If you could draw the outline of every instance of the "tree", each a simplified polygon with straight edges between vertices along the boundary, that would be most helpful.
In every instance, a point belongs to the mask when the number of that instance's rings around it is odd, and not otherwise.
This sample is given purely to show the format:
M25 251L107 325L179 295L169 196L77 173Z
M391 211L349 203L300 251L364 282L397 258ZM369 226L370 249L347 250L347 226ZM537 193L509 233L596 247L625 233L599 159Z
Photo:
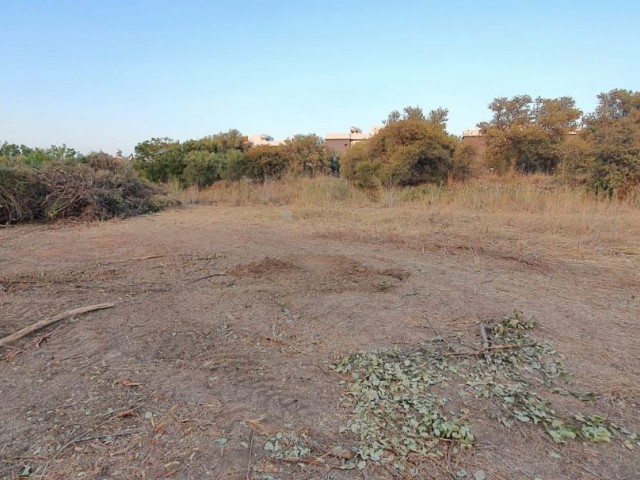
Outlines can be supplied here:
M586 154L586 163L591 177L589 183L595 190L612 195L625 196L630 189L640 185L640 93L628 90L617 89L598 95L599 102L595 112L586 119L585 128L581 133L581 138L587 143L589 149Z
M532 100L529 95L517 95L510 99L503 97L496 98L490 103L488 107L493 113L493 119L489 122L483 122L478 125L483 131L491 128L506 132L510 131L518 127L524 127L529 125L532 121L531 104Z
M413 107L407 107L402 119L388 123L369 140L352 146L341 159L343 174L363 187L373 187L381 185L414 185L427 182L443 182L454 169L454 154L458 143L456 138L446 133L439 122L430 121Z
M144 175L149 180L153 182L161 182L165 183L175 178L179 179L183 172L185 167L184 160L184 153L181 148L180 143L169 138L165 137L163 138L154 138L140 143L135 146L134 167Z
M403 109L403 114L402 119L405 120L410 120L410 119L423 121L427 119L426 118L422 109L418 106L414 107L412 106L408 106Z
M195 150L188 153L184 156L184 161L185 167L181 177L182 184L185 186L195 186L200 189L211 185L221 178L221 173L226 162L226 157L224 152L218 153L213 153L202 150Z
M399 121L403 118L399 111L395 110L393 110L388 116L386 120L383 120L383 125L388 125Z
M582 113L575 105L575 101L569 97L563 97L556 99L548 99L539 97L534 100L528 95L517 95L510 99L505 97L496 98L489 105L489 109L494 113L491 121L478 124L487 141L487 155L490 163L502 171L509 170L513 172L519 170L526 172L542 171L549 173L554 172L561 159L561 146L568 134L575 131Z
M612 122L633 115L640 110L640 92L622 89L615 89L608 92L602 93L598 95L598 105L594 114L587 117L587 124L593 126L597 124Z
M33 149L24 145L10 144L5 141L0 146L0 157L4 157L14 159L26 156L33 151Z
M244 152L235 149L225 152L226 159L221 172L221 177L226 180L231 181L238 181L249 175L248 161Z
M429 121L440 126L444 130L446 130L448 120L449 110L438 106L438 108L429 112L427 119Z
M206 151L214 153L232 150L246 151L250 145L247 137L234 128L230 130L213 135L207 136L197 140L188 140L183 143L183 149L185 152L196 151Z
M244 153L249 147L248 139L237 130L232 129L227 132L223 132L198 139L192 139L181 143L168 138L155 138L139 143L135 148L135 167L148 179L155 182L167 182L176 179L182 186L195 185L200 188L210 185L221 177L238 179L245 175ZM233 161L233 165L229 167L225 164L229 161ZM238 152L233 154L229 152Z
M282 146L259 145L251 148L246 152L247 175L252 178L260 179L279 178L285 174L289 167L289 162Z
M576 131L579 126L579 120L583 113L576 107L574 98L564 96L556 99L536 98L535 102L532 108L532 112L534 124L542 129L552 137L556 139L568 134Z
M312 175L320 173L327 173L329 170L330 156L326 148L324 139L314 134L310 134L306 135L298 134L286 140L282 150L288 161L290 170L294 173L299 174Z
M448 109L440 107L429 112L426 117L421 107L417 106L406 106L401 114L398 110L393 110L383 122L384 125L390 125L399 121L412 119L422 121L428 121L438 125L445 131L449 113Z

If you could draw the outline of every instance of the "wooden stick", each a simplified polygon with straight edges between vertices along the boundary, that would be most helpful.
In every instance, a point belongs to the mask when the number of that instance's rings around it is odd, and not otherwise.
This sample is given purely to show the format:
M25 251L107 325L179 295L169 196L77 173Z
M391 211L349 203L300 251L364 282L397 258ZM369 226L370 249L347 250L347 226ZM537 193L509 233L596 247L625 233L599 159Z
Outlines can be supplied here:
M247 469L246 476L246 480L250 480L252 472L252 463L253 443L254 431L252 428L250 436L249 449L249 456Z
M524 348L538 345L537 341L532 343L522 344L516 344L496 345L488 347L486 350L480 350L473 352L445 352L440 355L447 357L450 356L476 356L485 355L493 351Z
M195 283L202 280L208 279L214 277L222 276L226 276L228 274L227 273L223 271L224 272L217 272L204 276L196 278L191 280L191 283Z
M103 303L105 304L100 304L82 307L66 311L51 318L42 320L20 330L10 335L0 339L0 347L4 347L8 344L56 322L60 321L67 318L97 310L112 308L116 304L110 303Z
M482 346L484 353L485 358L487 362L491 362L491 357L489 353L489 342L486 330L486 326L482 323L480 326L480 333L482 340Z
M155 255L150 255L141 257L137 257L126 259L112 261L104 262L97 262L103 265L117 264L122 263L126 263L132 261L139 261L152 259L161 258L165 257L167 255L161 254L153 254Z
M342 465L338 465L334 463L329 463L325 462L321 459L306 457L286 457L278 460L285 463L290 463L295 464L302 463L312 465L324 466L330 468L335 468L340 469Z

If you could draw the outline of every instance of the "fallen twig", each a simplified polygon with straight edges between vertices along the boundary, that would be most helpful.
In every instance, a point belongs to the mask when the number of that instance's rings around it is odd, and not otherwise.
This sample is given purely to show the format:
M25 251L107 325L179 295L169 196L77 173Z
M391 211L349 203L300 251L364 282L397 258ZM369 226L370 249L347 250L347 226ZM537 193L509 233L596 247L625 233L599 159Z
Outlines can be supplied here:
M264 419L264 416L257 419L247 419L243 422L254 431L260 435L272 435L275 431L271 428L266 426L261 423Z
M163 254L155 254L153 255L145 256L119 260L112 261L106 262L99 262L103 265L126 263L132 261L139 261L151 259L161 258L167 256Z
M49 319L42 320L20 330L10 335L0 339L0 347L6 346L8 344L56 322L60 321L67 318L97 310L105 309L114 307L115 304L111 303L103 303L105 304L100 304L77 308L59 314Z
M247 471L246 476L246 480L250 480L251 475L252 463L252 456L253 444L254 430L251 430L249 446L249 455Z
M497 345L488 347L486 350L480 350L473 352L445 352L440 355L447 357L452 356L475 356L486 355L491 352L496 351L512 349L525 348L535 346L539 344L536 342L531 342L533 343L521 344Z
M33 342L33 346L36 348L40 348L43 342L44 342L50 338L60 327L57 327L57 328L51 331L36 338Z
M446 344L448 348L451 348L451 345L446 339L432 323L428 317L425 317L425 319L431 328L440 339Z
M575 466L592 475L596 478L600 480L605 480L607 478L594 471L582 464L577 462L560 450L549 444L550 449L552 450Z
M191 283L193 283L210 278L220 276L225 276L228 274L225 272L216 272L205 276L199 277L192 280L191 279Z
M480 326L480 334L482 339L482 343L483 353L487 362L491 362L491 357L489 352L489 348L490 346L486 330L486 326L482 323Z
M306 435L302 433L301 437L310 447L316 450L322 454L320 458L328 456L333 457L339 459L345 459L347 460L353 458L353 452L347 449L342 449L329 451L324 448L316 442L312 440Z
M446 450L446 468L447 472L451 475L452 479L457 479L457 475L454 473L451 462L452 458L452 455L453 445L449 444L445 444Z
M330 468L341 469L343 466L333 463L328 463L323 460L314 458L304 457L286 457L278 460L285 463L290 463L297 464L302 463L311 465L324 466Z
M499 345L491 346L486 350L491 351L502 350L513 349L530 347L538 345L538 342L530 342L532 343L523 344L519 344Z
M126 431L109 434L102 434L87 436L88 432L86 432L76 437L68 442L62 447L57 451L53 457L51 457L50 461L54 460L65 450L70 446L79 443L87 441L105 438L110 437L115 437L131 435L139 433L143 433L139 430L135 430L131 431Z

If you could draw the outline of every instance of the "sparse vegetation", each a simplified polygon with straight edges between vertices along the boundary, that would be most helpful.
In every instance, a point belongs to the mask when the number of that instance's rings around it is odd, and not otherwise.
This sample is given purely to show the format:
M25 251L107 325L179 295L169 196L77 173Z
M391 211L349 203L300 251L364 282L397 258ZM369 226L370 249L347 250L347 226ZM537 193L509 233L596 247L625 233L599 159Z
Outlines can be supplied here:
M459 478L467 475L451 470L451 457L474 445L474 420L479 420L482 402L494 403L499 409L487 419L496 422L505 430L511 428L515 422L544 430L554 444L563 444L576 440L597 444L618 441L622 447L632 450L640 446L640 440L637 434L597 413L557 411L548 398L554 394L571 395L583 401L585 409L594 398L594 394L571 391L570 376L550 343L535 339L532 335L536 325L519 311L499 321L481 327L486 344L470 345L461 341L462 333L450 332L443 336L437 336L416 348L361 352L338 359L332 366L333 370L343 376L346 393L343 400L351 414L334 445L320 445L303 434L292 432L279 432L267 438L264 447L272 459L305 465L319 463L343 469L364 469L370 464L384 464L390 473L418 478L424 471L421 467L422 459L430 459Z

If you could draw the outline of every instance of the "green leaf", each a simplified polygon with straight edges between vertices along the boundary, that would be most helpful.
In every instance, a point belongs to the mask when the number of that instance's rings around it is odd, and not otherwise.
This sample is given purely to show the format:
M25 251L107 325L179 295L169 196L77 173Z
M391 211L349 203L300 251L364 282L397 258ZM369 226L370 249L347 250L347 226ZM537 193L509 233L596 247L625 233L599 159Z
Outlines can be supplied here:
M581 430L582 435L593 443L611 442L611 435L609 431L605 427L601 426L583 426Z
M29 477L32 472L32 467L29 465L24 465L23 469L20 471L19 476L20 477Z

